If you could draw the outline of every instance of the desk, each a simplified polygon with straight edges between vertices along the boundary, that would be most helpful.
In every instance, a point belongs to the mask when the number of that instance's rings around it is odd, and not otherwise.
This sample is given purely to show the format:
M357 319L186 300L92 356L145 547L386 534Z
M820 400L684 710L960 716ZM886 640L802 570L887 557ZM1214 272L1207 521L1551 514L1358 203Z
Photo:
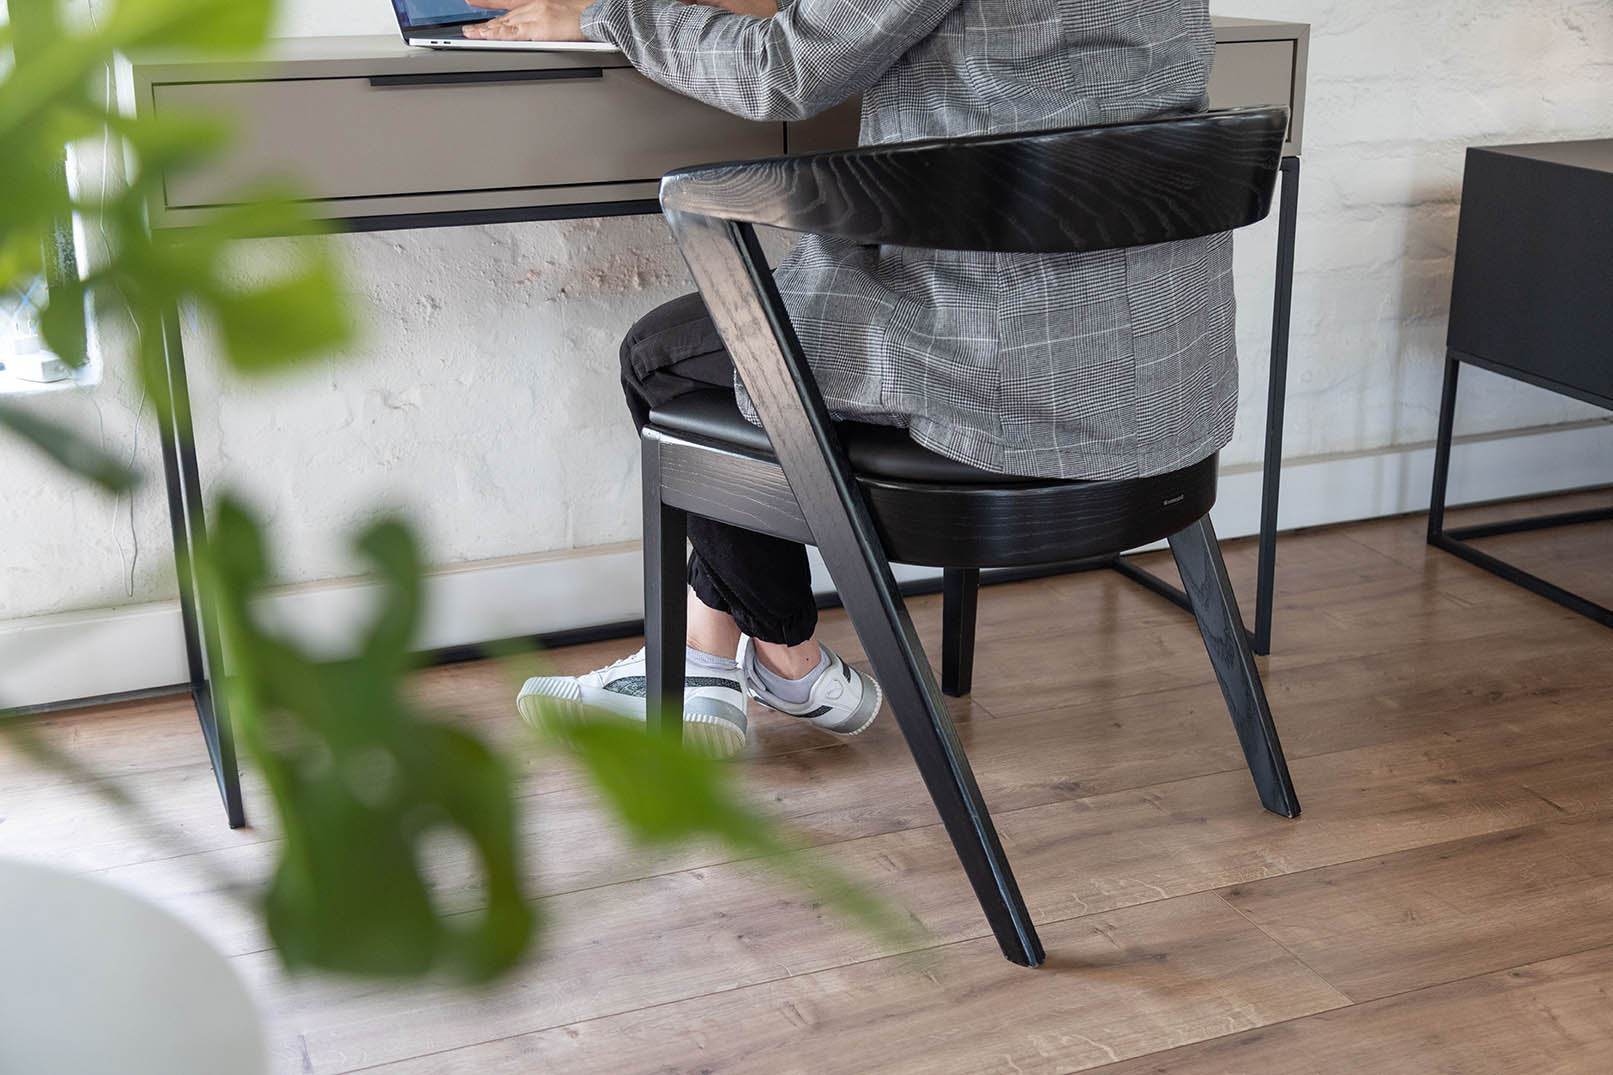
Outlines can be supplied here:
M1613 209L1613 139L1469 149L1466 161L1428 535L1430 543L1611 628L1613 611L1468 545L1470 539L1612 519L1613 510L1593 510L1445 530L1444 519L1460 365L1469 364L1613 411Z
M660 88L612 54L415 50L390 37L281 39L263 57L229 63L157 56L127 58L118 66L119 92L125 108L142 117L180 110L218 117L240 132L233 149L207 171L175 177L154 194L147 211L154 232L202 222L242 185L270 177L288 180L310 195L309 211L345 231L365 231L658 213L658 177L676 167L716 160L753 158L855 146L858 114L855 101L801 123L756 123L739 119ZM1286 104L1293 114L1283 162L1255 640L1256 651L1269 653L1279 467L1309 27L1245 19L1215 19L1218 52L1210 87L1212 107ZM161 434L191 691L232 827L244 824L231 728L213 693L208 670L220 667L216 628L190 571L190 550L205 531L199 470L188 421L164 423ZM167 371L176 413L188 416L190 404L177 309L165 324ZM1118 557L1092 566L1114 568L1187 608L1182 592Z

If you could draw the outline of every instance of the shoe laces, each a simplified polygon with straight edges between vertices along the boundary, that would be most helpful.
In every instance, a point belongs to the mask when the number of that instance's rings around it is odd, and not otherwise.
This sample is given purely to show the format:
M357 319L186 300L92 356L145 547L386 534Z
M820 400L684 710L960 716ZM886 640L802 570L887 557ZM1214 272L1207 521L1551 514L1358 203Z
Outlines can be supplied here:
M645 649L641 647L639 651L613 662L605 667L596 670L591 674L603 676L623 666L643 660L645 653Z

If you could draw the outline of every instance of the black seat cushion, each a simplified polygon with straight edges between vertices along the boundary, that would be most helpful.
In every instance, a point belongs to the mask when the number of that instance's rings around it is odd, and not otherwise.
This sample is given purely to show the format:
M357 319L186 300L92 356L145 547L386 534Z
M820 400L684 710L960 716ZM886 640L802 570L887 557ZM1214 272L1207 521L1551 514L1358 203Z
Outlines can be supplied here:
M905 429L847 421L836 426L854 469L865 475L912 482L977 485L1049 484L1049 479L997 474L943 457L912 442ZM774 455L766 431L748 422L739 411L733 392L714 389L687 394L652 411L650 424L667 432L734 447L756 454Z
M1068 481L1000 475L943 458L912 443L904 430L843 421L837 427L860 481L884 551L893 562L944 567L1014 567L1112 555L1174 534L1206 515L1215 502L1218 462L1216 454L1167 474L1113 481ZM794 541L812 542L814 534L776 460L764 431L744 420L730 391L715 390L692 393L652 411L650 428L662 438L654 438L663 501L688 512ZM739 453L745 461L719 460L722 452Z

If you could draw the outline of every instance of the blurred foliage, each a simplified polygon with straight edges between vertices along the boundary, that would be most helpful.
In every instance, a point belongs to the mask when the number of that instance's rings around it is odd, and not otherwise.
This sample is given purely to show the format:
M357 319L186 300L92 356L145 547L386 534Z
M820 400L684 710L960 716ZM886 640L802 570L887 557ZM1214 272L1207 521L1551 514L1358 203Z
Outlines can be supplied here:
M202 579L219 599L218 617L226 651L233 658L224 698L248 754L267 781L286 834L285 848L266 900L267 926L289 967L306 965L377 975L419 975L441 967L477 982L507 969L524 951L533 933L534 912L523 896L512 774L501 759L468 732L422 716L402 693L421 610L422 563L407 525L394 518L375 523L357 541L383 589L382 600L350 660L321 660L258 621L252 604L273 582L261 526L241 503L225 498L214 511L213 538L201 565ZM420 868L422 840L444 828L468 839L479 859L486 908L468 919L439 916Z
M549 708L543 723L549 736L583 769L614 817L641 847L680 845L701 837L715 838L730 850L767 860L772 869L793 881L812 901L830 906L882 939L893 950L914 944L914 922L835 871L806 858L779 824L745 804L733 788L732 767L694 757L666 738L646 735L642 726L599 712L579 721L567 708Z
M257 615L274 581L263 526L242 502L226 493L212 509L213 535L196 553L204 607L215 609L229 675L215 680L248 759L268 783L285 844L262 906L273 938L287 965L393 978L445 971L471 983L494 979L527 953L537 933L538 905L528 893L511 764L451 720L424 713L408 700L409 647L421 617L423 564L409 525L395 517L374 523L357 540L385 596L346 660L325 660ZM251 236L318 233L287 194L250 193L197 226L155 237L146 229L146 201L160 195L163 176L201 166L229 141L216 125L176 116L133 119L101 99L114 53L148 48L246 53L262 45L272 14L269 0L117 0L110 14L88 28L66 23L56 0L9 0L10 24L0 26L0 290L23 288L43 273L52 285L39 325L47 347L77 366L86 362L87 323L125 317L135 327L134 371L164 421L186 429L191 419L169 390L163 341L180 306L195 310L214 328L227 366L246 376L288 370L351 343L353 333L338 272L324 244L299 243L293 265L267 282L243 283L229 269L238 242ZM759 856L819 899L889 937L901 931L900 921L855 886L793 854L781 831L738 798L728 770L620 722L550 723L550 746L563 752L589 777L605 807L641 846L715 837L743 856ZM0 401L0 425L79 477L115 493L130 490L138 476L88 438L37 413ZM425 845L446 832L470 846L480 868L479 911L447 914L433 900ZM128 183L104 197L71 194L63 164L66 145L108 133L124 150ZM131 797L19 726L12 732L24 749L100 791L123 810L137 810ZM106 257L81 274L63 243L75 215L107 242Z
M9 0L10 23L0 44L7 54L0 62L0 242L0 289L23 291L40 274L49 277L50 295L38 325L45 346L75 367L87 361L86 312L101 320L124 315L136 328L138 377L164 419L188 426L189 414L176 413L167 387L163 348L165 316L183 302L217 327L224 360L239 372L289 368L349 343L354 333L330 251L320 244L300 244L292 264L274 280L248 285L231 274L227 252L238 239L254 235L308 235L320 231L283 192L243 192L242 203L172 235L154 236L146 226L147 201L161 197L163 177L199 167L228 143L228 133L213 123L177 116L131 118L103 99L114 53L145 49L186 49L240 54L263 45L274 8L268 0L120 0L96 26L69 25L58 0ZM26 420L16 405L0 405L0 424L110 491L125 491L132 477L110 459L91 460L100 449L37 416ZM102 198L100 191L72 193L64 165L67 145L101 139L108 130L125 151L127 182ZM109 247L104 260L83 273L59 271L72 264L70 222L75 215Z
M227 498L215 510L214 536L201 575L223 602L218 616L233 663L226 699L248 754L266 778L287 834L287 846L266 901L268 926L287 964L404 977L442 968L475 982L495 976L516 962L534 933L536 908L523 898L521 856L511 767L455 722L422 713L402 691L422 610L420 553L406 523L393 517L371 525L356 542L383 594L350 659L327 660L261 621L253 607L274 585L261 525L244 505ZM876 932L894 941L904 925L852 883L798 857L781 827L746 804L730 785L730 766L697 758L663 737L647 735L644 725L590 712L583 721L551 709L536 731L583 772L608 812L640 847L663 847L711 837L744 857L767 858L775 869ZM475 850L486 908L474 915L443 917L436 911L422 866L424 842L446 831Z

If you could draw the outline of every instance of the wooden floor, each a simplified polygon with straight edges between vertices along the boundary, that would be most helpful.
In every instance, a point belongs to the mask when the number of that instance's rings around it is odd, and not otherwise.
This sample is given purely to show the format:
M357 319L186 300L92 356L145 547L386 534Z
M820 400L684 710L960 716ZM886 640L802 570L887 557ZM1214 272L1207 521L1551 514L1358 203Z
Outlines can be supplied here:
M836 744L757 708L743 782L824 856L907 909L924 934L913 951L889 952L754 866L699 847L649 861L626 853L570 773L530 759L522 791L535 881L555 922L541 961L487 994L285 979L259 925L223 891L264 875L277 848L271 830L226 830L192 715L174 700L116 705L39 720L52 739L133 791L149 816L119 817L73 781L0 753L0 852L91 870L182 914L228 955L262 1002L278 1071L293 1072L1014 1072L1609 1072L1613 1059L1613 633L1424 545L1420 517L1285 535L1281 547L1275 652L1262 666L1305 814L1290 822L1261 811L1194 625L1171 606L1109 572L990 588L983 593L976 695L954 707L959 728L1050 956L1045 968L1027 972L1001 959L889 716L852 744ZM1487 541L1487 545L1603 603L1613 604L1613 523ZM423 674L421 693L493 735L518 742L508 669L466 664ZM631 649L618 642L551 654L552 667L581 672ZM1501 515L1613 504L1606 491L1502 508ZM1228 563L1249 608L1254 548L1230 543ZM830 614L823 635L850 658L861 653L843 617ZM939 599L913 601L914 617L934 653ZM453 875L440 888L450 906L473 897ZM248 780L250 816L267 817L260 786ZM1456 513L1453 525L1497 515L1489 509Z

